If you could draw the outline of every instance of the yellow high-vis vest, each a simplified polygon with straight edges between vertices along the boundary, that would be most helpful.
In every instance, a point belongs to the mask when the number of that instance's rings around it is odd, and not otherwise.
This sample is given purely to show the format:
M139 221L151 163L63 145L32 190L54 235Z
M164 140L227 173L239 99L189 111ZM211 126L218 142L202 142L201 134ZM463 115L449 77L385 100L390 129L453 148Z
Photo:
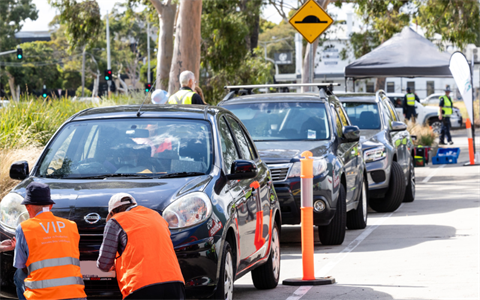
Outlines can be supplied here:
M184 90L180 90L176 93L173 95L169 97L168 104L192 104L192 99L195 92L186 89Z
M413 93L408 93L410 94L406 94L407 105L410 106L415 106L415 94Z
M446 96L445 95L440 98L441 99L443 99L444 103L444 105L442 109L444 118L445 117L450 117L453 113L453 104L451 100Z

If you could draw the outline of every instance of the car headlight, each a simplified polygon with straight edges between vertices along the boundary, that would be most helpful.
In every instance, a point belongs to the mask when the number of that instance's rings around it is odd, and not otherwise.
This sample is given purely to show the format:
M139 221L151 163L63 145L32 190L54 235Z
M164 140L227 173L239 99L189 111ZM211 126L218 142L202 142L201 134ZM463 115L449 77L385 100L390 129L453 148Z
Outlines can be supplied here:
M163 217L168 223L170 229L179 229L193 226L202 222L208 219L212 212L212 206L211 201L205 193L199 192L193 192L195 193L188 194L172 202L163 212Z
M380 147L375 148L368 150L367 149L364 153L364 158L365 162L371 162L380 160L385 158L386 157L386 153L384 145Z
M9 193L4 197L0 203L0 222L8 228L15 230L18 225L29 218L25 205L22 205L23 197L15 193Z
M314 161L313 162L313 176L316 176L321 174L326 171L327 167L327 163L325 158L321 157L313 157ZM296 177L300 177L301 175L301 162L295 162L290 169L288 176L288 178Z

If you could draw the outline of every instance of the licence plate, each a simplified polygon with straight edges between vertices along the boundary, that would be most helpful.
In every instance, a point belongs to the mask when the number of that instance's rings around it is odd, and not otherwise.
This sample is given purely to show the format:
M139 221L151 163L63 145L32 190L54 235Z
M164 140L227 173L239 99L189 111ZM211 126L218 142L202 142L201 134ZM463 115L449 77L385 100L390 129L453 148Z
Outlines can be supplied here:
M82 275L84 280L112 280L116 275L115 271L104 272L99 269L96 265L97 261L80 261L80 266Z

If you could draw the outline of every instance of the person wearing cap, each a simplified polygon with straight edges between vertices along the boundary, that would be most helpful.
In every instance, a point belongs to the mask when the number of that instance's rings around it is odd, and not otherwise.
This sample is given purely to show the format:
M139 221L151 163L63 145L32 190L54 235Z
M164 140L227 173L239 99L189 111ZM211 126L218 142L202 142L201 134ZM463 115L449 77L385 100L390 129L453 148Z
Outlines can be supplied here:
M168 104L189 104L206 105L202 99L195 91L196 82L194 73L188 70L182 72L179 77L179 79L181 86L180 90L176 93L170 96L168 100Z
M50 211L55 202L51 200L49 185L32 181L26 188L26 196L21 204L25 206L29 215L29 219L21 223L16 230L16 245L14 255L14 265L17 269L14 280L17 287L17 294L20 299L86 299L84 284L80 270L79 251L79 235L76 223L69 220L57 217Z
M171 239L168 224L159 213L151 209L138 205L134 197L126 193L119 193L112 196L108 205L108 215L102 244L97 262L97 267L105 272L115 269L118 283L123 299L185 299L185 286L184 281Z
M453 102L449 95L451 91L448 85L445 90L445 96L440 97L439 108L439 120L442 121L442 125L440 135L439 141L439 145L446 145L445 140L445 136L447 137L447 141L451 146L453 143L452 138L450 132L451 125L450 118L453 112Z
M405 119L410 120L413 116L413 122L417 116L415 106L415 101L419 102L420 104L420 100L419 98L416 94L411 92L411 88L407 86L406 90L406 94L404 98L404 103L403 108Z

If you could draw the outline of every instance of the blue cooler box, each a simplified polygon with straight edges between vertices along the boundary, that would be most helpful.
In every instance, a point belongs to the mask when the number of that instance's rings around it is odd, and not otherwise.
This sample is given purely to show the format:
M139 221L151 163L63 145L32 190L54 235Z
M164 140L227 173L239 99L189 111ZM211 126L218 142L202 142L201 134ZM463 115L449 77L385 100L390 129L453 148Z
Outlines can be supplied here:
M456 164L460 153L460 148L439 148L437 151L437 155L432 158L432 162L434 165L441 164Z

